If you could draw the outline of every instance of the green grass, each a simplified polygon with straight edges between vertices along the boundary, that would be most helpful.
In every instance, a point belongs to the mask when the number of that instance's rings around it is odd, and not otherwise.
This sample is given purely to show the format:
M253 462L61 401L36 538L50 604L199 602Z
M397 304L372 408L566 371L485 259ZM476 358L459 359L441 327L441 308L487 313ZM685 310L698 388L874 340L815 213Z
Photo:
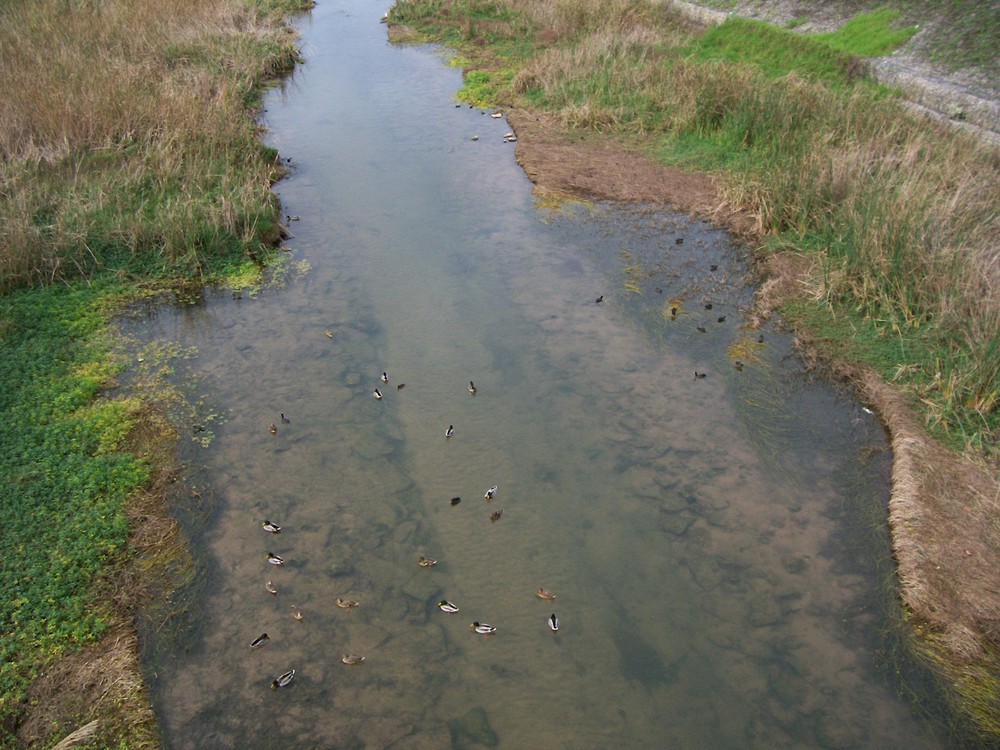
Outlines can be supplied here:
M900 11L887 8L882 8L866 13L860 13L849 20L836 31L811 35L812 39L825 44L834 49L848 54L864 57L879 57L889 53L908 42L919 31L916 26L897 27L893 25L900 15Z
M149 466L121 450L138 405L126 399L98 399L101 389L117 372L104 333L106 311L117 293L112 285L98 283L73 289L60 286L19 292L0 298L0 410L4 432L0 447L0 474L7 480L0 501L4 522L0 527L0 574L5 594L0 599L0 719L6 747L30 682L46 664L71 650L96 640L107 620L91 598L94 580L106 566L124 556L129 524L123 509L128 496L149 478Z

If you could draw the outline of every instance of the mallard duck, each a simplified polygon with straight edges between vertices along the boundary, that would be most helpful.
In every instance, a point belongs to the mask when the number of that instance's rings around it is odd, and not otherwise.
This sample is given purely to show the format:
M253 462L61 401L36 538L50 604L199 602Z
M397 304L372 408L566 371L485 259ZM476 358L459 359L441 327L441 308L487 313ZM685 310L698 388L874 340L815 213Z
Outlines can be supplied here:
M265 584L265 590L269 593L273 595L277 595L277 590L271 580L267 580Z
M255 649L260 647L264 645L269 641L269 637L267 633L263 633L253 640L250 645L250 649Z
M359 665L363 664L365 660L365 656L355 655L348 655L346 654L342 656L341 660L343 664L351 666Z
M556 615L553 612L548 619L548 625L550 629L554 632L558 631L560 627L560 622Z
M382 371L380 378L383 383L388 383L388 376L386 371Z
M477 391L477 389L473 381L470 380L469 383L468 390L471 395L476 395Z
M449 613L454 613L459 611L460 608L446 600L441 600L438 604L439 608L443 611Z
M281 532L281 526L271 522L269 520L265 520L261 522L261 526L263 530L269 533L276 534Z
M344 599L338 597L335 602L337 607L345 609L349 609L359 607L359 602L357 601Z
M452 437L454 433L454 429L453 425L449 425L449 426L446 431L445 435L446 439Z
M288 686L294 677L295 673L295 669L292 669L280 675L272 681L271 688L274 689L282 688Z
M495 522L501 518L503 513L503 509L499 509L490 515L490 521Z
M299 621L303 621L303 614L296 605L292 605L291 610L291 615L295 620Z
M274 422L270 422L268 430L271 435L276 435L277 431L277 430L276 426Z
M324 331L324 335L329 339L333 339L333 333L331 330L327 329Z
M489 488L485 493L484 496L487 501L492 500L495 496L498 490L498 486L494 485Z
M376 388L373 393L374 398L377 400L381 400L382 398L382 394L378 388Z
M556 595L546 590L542 587L539 587L535 592L537 597L544 600L554 600L556 597Z
M496 633L496 627L484 623L474 622L470 626L474 628L476 633L487 635Z
M279 566L284 564L283 558L268 551L267 556L267 560L270 564Z
M436 565L438 561L435 559L429 558L422 555L418 558L417 564L422 567L428 568Z

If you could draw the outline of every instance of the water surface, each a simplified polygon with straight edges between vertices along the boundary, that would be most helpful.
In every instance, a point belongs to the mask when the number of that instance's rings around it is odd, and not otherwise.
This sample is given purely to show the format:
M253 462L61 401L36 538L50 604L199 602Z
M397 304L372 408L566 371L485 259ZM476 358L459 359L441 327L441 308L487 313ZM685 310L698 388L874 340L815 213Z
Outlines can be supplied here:
M199 395L226 417L194 459L210 479L214 512L193 542L206 555L196 617L180 639L149 635L151 683L167 742L171 748L531 748L935 748L941 745L874 669L883 600L873 569L889 552L873 544L862 511L885 497L885 443L877 424L849 399L802 373L784 333L742 327L749 295L739 248L708 225L641 207L581 206L554 213L536 206L500 119L452 102L461 77L432 47L389 47L379 19L386 8L357 0L331 0L301 22L306 63L266 104L270 140L291 163L293 173L278 186L294 235L289 248L310 270L251 298L211 293L202 304L160 310L145 326L146 334L195 348ZM273 677L294 667L297 676L288 688L269 690ZM473 620L497 626L492 637L473 633ZM363 667L341 664L343 654L365 655ZM260 529L265 518L284 526L277 536ZM540 585L558 595L552 603L535 598ZM248 644L264 631L271 642L252 651ZM335 606L338 596L361 603L349 611ZM461 610L449 615L435 606L444 598ZM416 565L421 554L440 560L432 569ZM545 623L553 612L563 625L556 634ZM268 551L286 559L280 568L266 563Z

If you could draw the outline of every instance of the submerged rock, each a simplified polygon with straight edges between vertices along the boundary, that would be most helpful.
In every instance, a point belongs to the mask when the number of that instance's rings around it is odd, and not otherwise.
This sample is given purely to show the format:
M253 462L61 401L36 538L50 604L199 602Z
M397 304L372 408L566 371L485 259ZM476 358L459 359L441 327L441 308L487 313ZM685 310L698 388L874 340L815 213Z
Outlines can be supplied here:
M452 747L456 750L461 750L477 745L481 745L489 747L494 747L498 745L498 736L490 725L487 714L482 707L475 707L462 716L450 720L448 724L452 740Z

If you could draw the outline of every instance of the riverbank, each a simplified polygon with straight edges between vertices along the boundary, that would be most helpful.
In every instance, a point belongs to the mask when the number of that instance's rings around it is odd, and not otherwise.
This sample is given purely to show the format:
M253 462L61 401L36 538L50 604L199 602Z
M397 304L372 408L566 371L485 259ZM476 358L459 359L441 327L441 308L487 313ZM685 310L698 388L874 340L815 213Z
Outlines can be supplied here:
M411 39L425 33L458 49L468 77L462 96L473 104L501 107L517 134L517 159L542 192L600 199L657 202L696 213L733 230L757 246L762 285L755 309L748 312L748 326L778 311L796 329L803 351L835 376L854 381L862 401L878 412L891 435L895 455L892 496L888 510L904 610L910 624L913 649L942 676L942 689L958 712L970 717L984 738L1000 739L1000 708L996 677L1000 653L1000 593L994 573L1000 563L996 435L998 329L994 309L988 324L970 329L947 323L944 308L926 307L926 292L907 291L910 281L874 292L894 263L918 252L916 234L900 243L895 261L868 256L877 265L836 289L853 271L832 259L824 226L850 227L850 220L837 214L830 191L863 193L880 183L882 191L896 192L869 163L855 186L846 167L838 185L823 183L814 198L801 196L817 187L794 179L795 202L818 201L816 215L786 214L773 202L789 200L791 193L775 194L764 173L817 169L782 154L796 151L802 132L787 129L761 168L744 168L758 142L771 137L737 99L744 88L767 100L768 78L754 79L738 62L732 91L716 77L693 98L692 125L683 121L685 89L674 89L674 100L666 101L661 89L679 85L662 79L662 65L672 62L675 47L690 53L691 18L665 20L634 6L607 12L612 22L569 20L525 3L427 12L419 2L398 3L390 13L390 38ZM934 402L958 382L943 374L942 357L964 358L960 350L930 346L937 353L928 359L919 351L925 332L940 325L937 336L958 335L987 355L979 382L986 391L966 391L957 405L977 425L975 440L950 433ZM970 291L969 304L998 298L992 235L973 241L973 255L982 254L982 286ZM981 194L995 217L981 216L984 230L995 225L997 153L978 141L966 144L967 153L994 169ZM840 102L837 82L813 90L797 81L774 100L790 112L819 96ZM922 148L946 151L956 135L931 128ZM876 109L887 105L894 121L908 118L879 92ZM867 212L869 225L885 221L887 233L911 229L889 229L888 212ZM517 42L525 37L543 41L547 49L526 52ZM819 160L849 161L840 148L826 151ZM868 243L863 234L847 228L848 243ZM785 50L798 42L766 31ZM744 40L759 28L751 25L738 30ZM683 68L686 79L697 78L698 70ZM962 191L940 185L958 200ZM730 74L715 62L715 76ZM798 113L800 124L815 115Z
M3 498L0 622L0 747L73 746L156 748L161 742L140 669L136 621L139 603L165 594L186 566L186 545L170 515L177 433L166 416L193 422L162 379L176 353L156 349L127 350L111 326L117 314L135 302L161 293L196 301L206 283L227 283L238 289L257 283L261 270L279 256L275 247L283 232L271 185L285 170L276 153L260 144L256 109L262 87L295 65L299 52L284 16L304 3L269 0L254 2L6 3L0 10L0 44L6 52L1 78L8 105L0 119L0 215L4 227L0 258L0 413L6 434L0 449L0 472L9 479Z

